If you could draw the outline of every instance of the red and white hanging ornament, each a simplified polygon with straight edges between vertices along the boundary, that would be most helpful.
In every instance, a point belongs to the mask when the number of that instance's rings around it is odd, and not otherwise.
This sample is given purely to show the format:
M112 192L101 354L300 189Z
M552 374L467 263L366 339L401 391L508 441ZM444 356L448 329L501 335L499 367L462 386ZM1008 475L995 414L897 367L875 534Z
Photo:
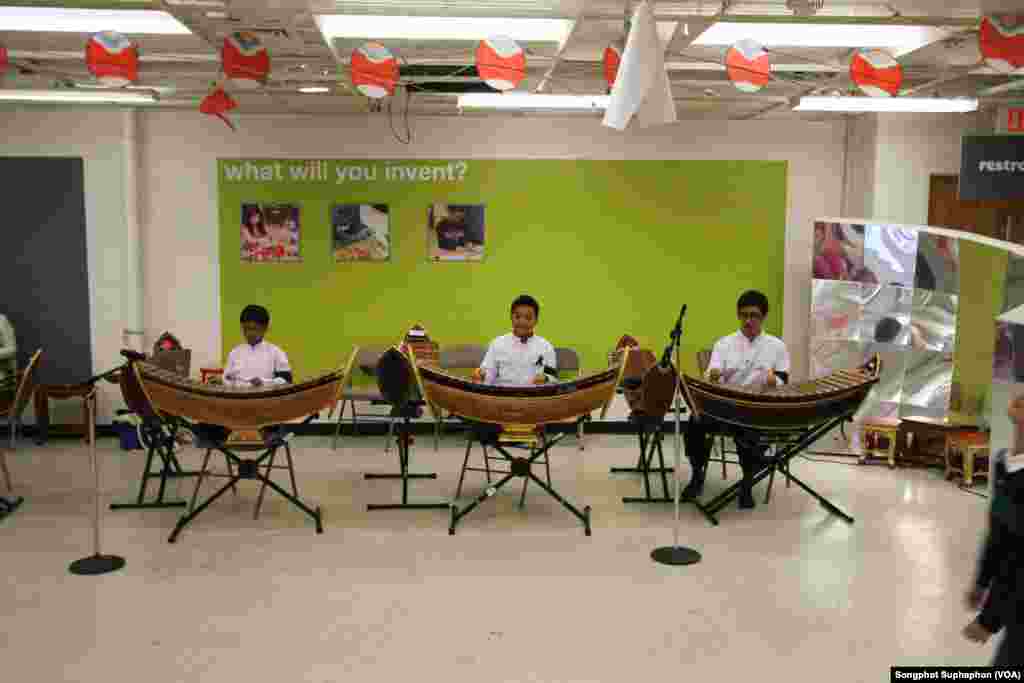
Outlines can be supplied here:
M737 89L746 93L756 93L763 89L771 80L771 69L770 56L759 43L745 38L735 44L726 51L725 64L728 77Z
M353 51L350 62L350 70L352 83L358 91L369 98L380 99L393 94L399 79L399 67L397 59L386 47L378 43L371 42L363 45Z
M993 15L984 17L979 29L979 48L988 66L1002 73L1018 75L1024 74L1024 15Z
M237 102L226 93L223 87L219 85L215 85L214 89L201 102L199 108L202 113L218 117L232 130L236 130L234 124L223 114L238 107Z
M85 59L89 72L102 84L113 87L123 87L136 81L138 77L138 50L135 44L119 33L112 31L105 31L92 35L87 43Z
M618 42L612 44L605 48L603 56L603 71L609 92L613 88L621 62L622 53L624 48L622 44Z
M506 37L491 37L480 42L476 50L476 65L479 76L491 87L500 91L504 91L513 89L522 82L526 74L526 64L525 53L515 41Z
M850 67L850 76L854 83L866 94L873 97L889 97L898 95L903 81L903 69L899 62L884 50L870 50L858 51L851 60Z
M255 89L265 85L269 76L271 68L269 53L256 35L248 32L235 32L225 38L221 52L222 68L229 84L240 89Z

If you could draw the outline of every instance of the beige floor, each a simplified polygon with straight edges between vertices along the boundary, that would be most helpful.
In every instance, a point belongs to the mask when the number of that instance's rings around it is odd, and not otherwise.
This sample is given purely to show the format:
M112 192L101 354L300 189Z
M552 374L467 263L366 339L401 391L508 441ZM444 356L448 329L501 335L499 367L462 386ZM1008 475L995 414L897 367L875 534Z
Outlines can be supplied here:
M104 512L103 550L125 556L127 568L103 577L71 576L67 564L91 552L89 460L81 444L61 440L42 448L27 444L11 460L11 469L27 502L0 526L3 569L0 669L6 677L41 682L310 681L580 682L654 680L740 680L751 673L787 675L787 681L881 681L893 664L987 664L993 648L972 646L958 634L970 616L961 605L985 517L985 500L956 490L935 472L797 461L793 470L858 519L852 527L833 517L798 489L776 485L772 501L750 513L730 506L714 529L692 508L682 509L682 540L705 554L702 564L683 568L663 567L648 559L651 548L672 543L670 506L624 506L619 498L639 491L636 477L608 475L608 465L634 462L635 443L626 436L595 436L584 454L565 444L553 456L555 480L572 500L593 506L593 537L586 538L576 520L535 488L524 511L517 510L518 487L508 489L463 521L456 536L449 537L445 511L365 512L366 502L395 500L398 483L362 481L361 472L395 470L395 456L383 454L381 437L355 440L333 453L326 438L302 437L295 443L300 492L323 507L326 531L318 537L307 519L275 497L268 498L260 521L251 520L256 485L246 484L238 498L227 497L183 533L176 545L165 541L179 513L172 510ZM451 496L462 459L457 437L449 437L438 455L425 437L415 445L414 465L439 471L439 480L415 483L417 500ZM133 496L142 459L107 440L100 443L106 501ZM725 484L714 468L707 489L713 493ZM198 463L198 453L187 448L185 463Z

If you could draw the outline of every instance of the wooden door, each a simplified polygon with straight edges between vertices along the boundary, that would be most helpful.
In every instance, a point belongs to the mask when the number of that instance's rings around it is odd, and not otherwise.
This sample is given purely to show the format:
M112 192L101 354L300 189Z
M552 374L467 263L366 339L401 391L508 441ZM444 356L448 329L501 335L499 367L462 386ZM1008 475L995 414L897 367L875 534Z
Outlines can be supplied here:
M930 181L929 212L928 225L957 229L998 239L1024 244L1024 201L961 201L958 196L958 175L932 175Z

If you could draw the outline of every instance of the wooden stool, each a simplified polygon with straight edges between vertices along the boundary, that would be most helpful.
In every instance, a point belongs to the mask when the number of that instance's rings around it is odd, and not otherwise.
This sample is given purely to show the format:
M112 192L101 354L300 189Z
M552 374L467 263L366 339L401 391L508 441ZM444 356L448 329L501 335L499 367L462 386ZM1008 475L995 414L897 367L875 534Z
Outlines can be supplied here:
M946 467L945 476L948 481L959 473L965 486L973 486L973 480L975 476L988 476L988 468L978 471L975 466L979 464L979 458L987 462L989 447L989 434L981 431L966 431L951 433L947 438L945 453L945 461Z
M865 464L870 458L877 457L888 459L889 468L895 468L895 463L897 436L900 424L900 420L893 418L876 418L867 420L862 423L863 443L864 452L859 459L859 464Z

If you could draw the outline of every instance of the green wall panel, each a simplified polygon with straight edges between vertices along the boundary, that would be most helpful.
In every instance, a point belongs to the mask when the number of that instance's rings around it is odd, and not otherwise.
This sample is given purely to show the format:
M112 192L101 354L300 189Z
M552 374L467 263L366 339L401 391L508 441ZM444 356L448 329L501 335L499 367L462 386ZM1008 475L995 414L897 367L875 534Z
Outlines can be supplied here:
M354 345L395 343L412 323L422 323L440 344L484 343L509 329L508 305L517 294L532 293L542 304L538 332L554 344L578 349L585 371L602 367L619 336L627 332L660 351L682 302L689 305L684 331L683 367L693 372L695 352L736 329L735 299L746 288L762 289L773 305L766 330L781 336L787 172L786 162L489 160L466 162L463 180L412 182L385 179L386 166L446 166L452 161L406 161L324 160L324 180L290 181L288 168L304 166L305 160L219 160L221 306L224 354L241 341L238 318L243 305L255 302L269 307L272 317L271 340L286 349L300 377L342 364ZM247 202L300 204L302 263L242 263L239 254L240 205ZM431 202L486 204L486 260L478 263L431 263L426 260L426 211ZM334 263L328 210L335 203L384 203L390 206L391 260L386 262ZM336 166L364 166L378 170L375 182L337 182ZM272 180L228 179L227 171L279 163Z

